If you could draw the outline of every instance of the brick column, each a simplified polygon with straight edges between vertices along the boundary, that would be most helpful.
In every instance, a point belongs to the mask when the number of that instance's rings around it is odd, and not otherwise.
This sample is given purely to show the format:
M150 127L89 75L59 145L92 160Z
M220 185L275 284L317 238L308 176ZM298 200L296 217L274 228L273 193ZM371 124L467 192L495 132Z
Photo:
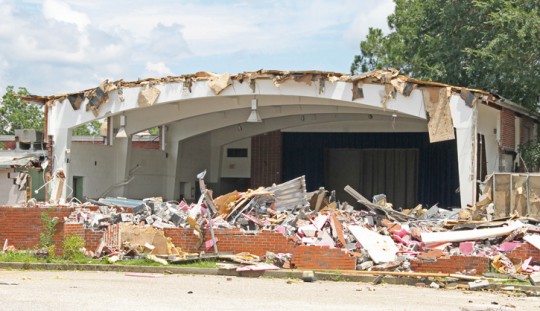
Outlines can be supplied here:
M270 186L274 183L281 183L282 179L282 135L281 131L275 131L252 137L251 148L251 187L256 188L260 186Z
M515 117L514 112L503 107L500 113L501 119L501 141L502 147L514 150L515 146Z

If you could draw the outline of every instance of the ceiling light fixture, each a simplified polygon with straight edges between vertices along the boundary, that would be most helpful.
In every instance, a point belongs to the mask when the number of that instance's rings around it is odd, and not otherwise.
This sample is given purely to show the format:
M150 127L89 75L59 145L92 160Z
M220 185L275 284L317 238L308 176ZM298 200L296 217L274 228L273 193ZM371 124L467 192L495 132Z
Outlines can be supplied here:
M258 123L262 122L262 120L257 110L257 99L253 98L251 102L251 112L247 120L247 122L254 123Z
M126 119L125 115L121 115L120 118L120 127L115 137L118 138L127 138L127 133L125 129L126 123Z

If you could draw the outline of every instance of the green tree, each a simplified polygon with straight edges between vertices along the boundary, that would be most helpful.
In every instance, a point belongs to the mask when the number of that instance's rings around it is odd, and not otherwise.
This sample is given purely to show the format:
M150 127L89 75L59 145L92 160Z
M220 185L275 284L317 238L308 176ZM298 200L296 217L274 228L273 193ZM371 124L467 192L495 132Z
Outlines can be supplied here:
M391 33L385 36L380 29L370 29L367 39L360 43L361 54L356 56L351 67L352 74L380 68L394 67L400 69L404 73L416 78L487 90L505 97L530 108L535 108L536 99L540 92L540 21L540 0L394 0L396 4L395 11L387 18Z
M99 136L100 132L100 128L102 124L101 122L96 120L97 121L91 121L90 123L82 125L74 129L72 135L77 136Z
M9 135L14 134L15 129L34 129L42 131L44 128L44 123L43 108L36 104L23 102L19 97L30 95L25 87L19 87L16 93L13 86L7 86L6 91L0 102L0 134L5 135Z

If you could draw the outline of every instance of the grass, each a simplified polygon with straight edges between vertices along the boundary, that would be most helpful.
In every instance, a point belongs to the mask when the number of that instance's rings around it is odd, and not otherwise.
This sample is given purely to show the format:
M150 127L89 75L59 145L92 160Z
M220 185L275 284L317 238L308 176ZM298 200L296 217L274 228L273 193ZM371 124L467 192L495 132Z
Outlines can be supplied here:
M504 281L499 284L504 285L511 285L530 286L531 284L530 282L522 281L514 279L512 280Z
M70 259L58 258L59 257L49 258L37 257L32 251L27 250L25 251L21 251L0 253L0 262L11 262L34 263L46 263L69 264L104 264L109 265L106 256L102 259L94 259L87 257L78 257ZM174 264L174 266L183 267L206 268L217 268L217 262L214 260L200 260L183 263ZM142 259L122 260L115 263L117 265L142 266L163 266L162 264L143 258Z
M217 268L217 262L212 260L206 260L208 261L200 260L198 261L194 261L192 262L175 264L175 266L187 267L202 268Z
M15 262L32 263L47 262L45 259L37 257L32 253L29 251L20 251L18 252L12 252L0 253L0 262Z

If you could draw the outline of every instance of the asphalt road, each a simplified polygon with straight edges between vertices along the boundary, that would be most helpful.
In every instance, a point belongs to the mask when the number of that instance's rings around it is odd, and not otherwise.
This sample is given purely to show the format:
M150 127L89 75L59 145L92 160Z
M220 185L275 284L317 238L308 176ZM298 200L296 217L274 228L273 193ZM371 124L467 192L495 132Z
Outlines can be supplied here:
M540 298L532 297L519 297L503 294L454 290L448 290L384 284L374 285L362 283L317 281L312 283L306 283L299 280L256 278L244 278L217 276L165 275L106 272L38 271L0 270L0 310L131 310L311 310L438 310L540 310Z

